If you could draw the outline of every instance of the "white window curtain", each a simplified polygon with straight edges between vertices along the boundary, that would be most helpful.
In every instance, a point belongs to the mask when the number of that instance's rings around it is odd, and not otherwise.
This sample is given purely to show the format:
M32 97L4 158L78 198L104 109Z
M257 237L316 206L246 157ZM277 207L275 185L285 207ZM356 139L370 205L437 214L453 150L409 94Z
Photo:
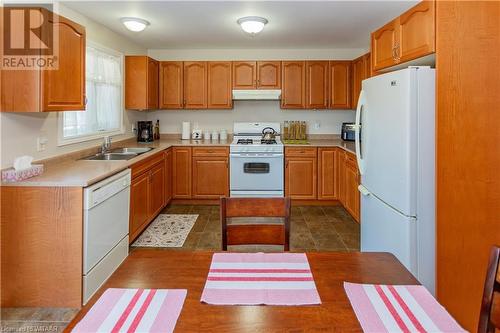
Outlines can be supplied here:
M118 55L108 53L95 47L88 46L86 49L86 92L87 102L86 111L64 112L63 119L63 139L69 139L81 137L93 136L121 130L122 124L122 57Z

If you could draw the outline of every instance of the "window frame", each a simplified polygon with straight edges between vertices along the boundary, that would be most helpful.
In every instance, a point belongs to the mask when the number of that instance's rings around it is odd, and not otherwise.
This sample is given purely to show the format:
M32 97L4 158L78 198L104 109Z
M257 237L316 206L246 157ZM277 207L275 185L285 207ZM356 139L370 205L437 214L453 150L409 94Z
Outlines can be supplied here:
M109 136L123 135L125 131L124 115L125 111L124 107L125 77L124 54L116 50L104 46L95 42L87 40L87 46L109 54L115 56L119 57L122 76L120 107L119 119L120 127L119 129L105 131L65 138L64 137L64 112L59 112L58 117L58 141L57 146L62 146L95 140ZM86 112L85 110L75 112ZM86 78L85 83L86 85Z

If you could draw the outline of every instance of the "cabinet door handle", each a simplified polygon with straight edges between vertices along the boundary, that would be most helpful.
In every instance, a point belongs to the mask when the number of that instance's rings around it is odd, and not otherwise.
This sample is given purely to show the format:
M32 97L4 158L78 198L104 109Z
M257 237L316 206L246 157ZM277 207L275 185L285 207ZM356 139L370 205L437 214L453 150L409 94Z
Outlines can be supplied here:
M397 63L398 62L400 61L399 52L399 44L397 41L394 46L394 59Z

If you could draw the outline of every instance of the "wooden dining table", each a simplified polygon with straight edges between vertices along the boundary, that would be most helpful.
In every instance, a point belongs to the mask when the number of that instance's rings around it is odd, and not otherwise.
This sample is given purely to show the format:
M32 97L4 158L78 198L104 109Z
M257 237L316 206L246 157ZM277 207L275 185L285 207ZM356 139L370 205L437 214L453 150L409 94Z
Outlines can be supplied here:
M193 252L152 249L139 249L133 251L122 264L68 325L65 331L69 332L78 323L107 288L187 289L187 296L175 328L175 332L263 332L268 333L283 332L361 332L362 330L345 292L343 285L344 281L356 283L381 284L420 284L409 271L390 253L369 253L309 252L307 256L321 300L321 305L303 306L244 306L212 305L199 302L209 270L213 252Z

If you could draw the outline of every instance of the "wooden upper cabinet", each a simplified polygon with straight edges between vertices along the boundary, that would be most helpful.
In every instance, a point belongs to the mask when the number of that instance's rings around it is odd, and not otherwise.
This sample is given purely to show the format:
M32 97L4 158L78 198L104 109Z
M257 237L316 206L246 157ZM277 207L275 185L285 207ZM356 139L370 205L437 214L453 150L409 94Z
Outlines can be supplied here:
M173 147L172 152L172 184L173 198L183 199L187 199L191 198L192 173L191 152L191 147Z
M227 109L232 108L232 64L230 61L222 62L212 61L208 63L208 95L207 108L212 109Z
M358 106L358 102L359 94L361 91L361 85L362 81L366 78L366 71L367 67L366 62L367 59L364 55L358 58L357 58L352 61L352 100L351 105L354 110Z
M330 103L329 107L333 109L349 109L351 106L351 61L330 61Z
M400 62L404 62L424 56L435 52L435 2L427 0L421 2L409 10L399 17L399 44L398 42Z
M257 63L254 61L232 61L233 89L256 89L257 85Z
M371 53L369 52L364 55L363 54L363 59L365 66L364 79L370 78L372 75L372 68L371 57Z
M373 69L377 70L395 65L396 63L396 44L398 40L398 19L394 19L382 27L371 34L371 52Z
M329 105L329 61L306 61L306 108L313 109L326 109Z
M148 78L147 89L148 109L158 109L158 102L159 80L159 62L153 59L148 58L148 72L147 76Z
M281 85L281 61L232 61L233 89L280 89Z
M282 61L282 92L281 107L291 109L302 109L306 107L306 65L305 61Z
M258 89L281 89L281 61L257 61L257 80L256 84Z
M85 29L81 26L63 17L59 17L59 22L55 20L48 21L54 25L54 29L59 29L59 41L58 70L46 70L42 71L42 110L47 111L70 110L85 110L85 54L86 52Z
M125 108L130 109L141 110L154 109L158 108L158 78L159 64L157 61L146 56L125 56Z
M162 61L160 64L159 76L160 84L159 94L160 92L159 104L159 108L164 109L179 109L183 108L183 61Z
M426 0L419 3L404 13L371 34L371 45L372 67L374 71L389 67L425 56L435 52L435 0Z
M184 62L184 108L189 109L203 109L207 108L207 62L203 61L195 61L191 62Z
M10 112L35 112L58 111L74 111L85 110L85 73L86 51L86 33L84 27L70 20L41 8L40 11L48 11L49 23L54 26L54 32L58 32L58 37L54 41L54 48L57 52L57 63L58 69L52 70L1 70L0 95L0 110ZM40 32L45 34L45 29Z

